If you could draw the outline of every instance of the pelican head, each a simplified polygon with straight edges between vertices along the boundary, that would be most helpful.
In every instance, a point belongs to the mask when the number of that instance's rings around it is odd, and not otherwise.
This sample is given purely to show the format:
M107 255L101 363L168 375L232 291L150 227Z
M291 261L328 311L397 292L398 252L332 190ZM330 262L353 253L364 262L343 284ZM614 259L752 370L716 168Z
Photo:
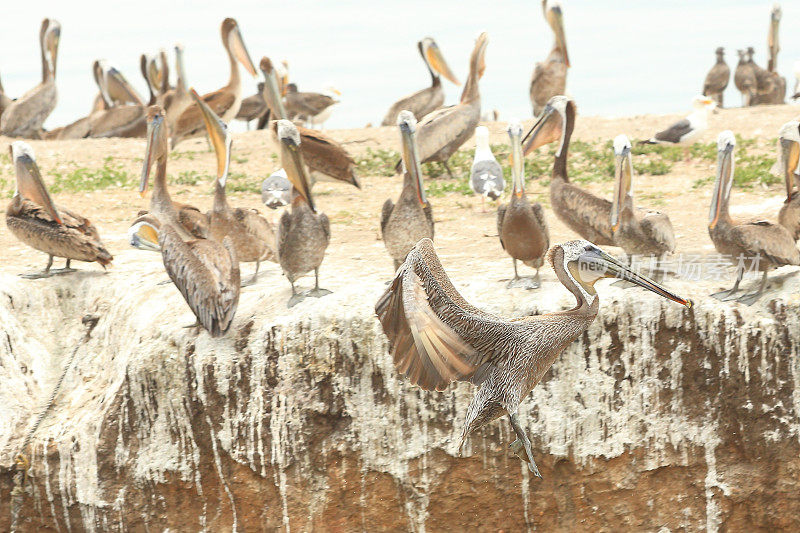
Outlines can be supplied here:
M429 70L433 76L441 75L456 85L460 85L460 83L447 64L435 40L431 37L426 37L418 42L418 49Z
M271 112L278 119L282 119L287 116L282 99L282 91L276 70L268 57L262 57L260 64L260 68L265 78L264 89L262 94Z
M694 304L691 300L680 297L654 281L635 272L589 241L581 240L574 240L552 247L548 253L548 257L554 270L561 281L566 282L565 277L572 282L564 285L576 285L589 304L594 302L596 295L595 284L598 280L606 278L620 278L635 284L659 295L689 308Z
M254 78L256 75L256 70L245 45L237 21L232 18L226 18L223 22L221 28L222 39L223 43L228 50L244 67Z
M143 197L147 189L152 165L156 162L165 163L168 153L168 149L167 128L164 123L165 115L163 108L158 105L153 105L148 108L146 120L147 120L147 144L139 190L140 193Z
M548 2L547 0L543 0L543 7L545 19L553 31L555 39L555 47L559 49L566 67L570 68L570 63L567 49L562 8L560 2L556 1Z
M305 164L300 149L301 137L295 125L290 120L280 119L275 122L275 130L280 143L280 152L282 165L286 172L288 178L297 193L306 201L313 212L317 212L311 195L310 182Z
M725 130L718 135L717 143L718 153L716 178L712 197L712 201L709 216L709 222L708 226L710 230L715 228L719 221L727 204L730 194L733 182L734 168L734 161L733 154L736 143L735 135L729 130Z
M747 60L750 62L754 61L753 60L754 54L755 52L753 47L751 46L752 47L748 47L746 51Z
M60 39L61 25L57 20L47 18L43 20L40 32L40 41L43 57L47 65L48 71L53 76L55 76L59 43Z
M626 135L622 134L614 139L613 146L615 157L615 190L612 204L611 217L611 224L612 232L616 232L619 228L621 211L625 206L628 197L632 198L632 184L633 168L631 156L631 143Z
M198 94L194 88L190 88L190 93L196 104L200 107L208 135L210 141L214 148L217 160L217 179L219 184L223 189L225 186L229 169L231 153L232 137L227 125L221 119L205 102Z
M791 200L796 193L795 188L795 172L798 167L798 161L800 158L800 122L794 120L786 123L781 127L779 134L779 157L778 161L781 173L785 180L787 195L787 202Z
M155 224L150 221L148 216L139 218L129 229L127 233L130 246L137 249L158 252L161 250L158 240L158 235L159 231Z
M511 152L509 156L512 172L512 193L518 197L522 197L525 193L524 184L524 156L522 150L522 137L523 129L521 124L518 120L513 120L508 123L507 131L510 140Z
M44 208L56 223L63 224L62 220L54 203L47 190L35 159L32 147L23 141L16 141L10 144L10 155L15 168L16 178L16 188L15 195L32 202Z
M568 115L572 114L573 118L576 111L575 103L570 97L562 95L556 95L549 100L542 113L523 140L523 155L526 155L543 145L556 141L560 143L555 156L560 156L564 147Z
M715 51L715 53L718 58L718 59L722 59L724 56L724 47L718 47Z
M417 122L412 112L407 110L403 110L398 114L397 123L401 133L402 151L402 158L405 169L412 179L417 193L417 199L422 206L427 205L426 195L422 179L422 174L416 138Z

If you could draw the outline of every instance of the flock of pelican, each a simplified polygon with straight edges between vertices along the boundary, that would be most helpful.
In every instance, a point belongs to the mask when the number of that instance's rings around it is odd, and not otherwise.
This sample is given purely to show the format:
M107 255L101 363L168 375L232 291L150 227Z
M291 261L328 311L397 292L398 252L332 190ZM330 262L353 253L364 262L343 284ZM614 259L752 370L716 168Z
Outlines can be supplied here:
M380 215L381 235L397 273L375 306L396 366L411 382L427 390L442 390L452 381L468 381L480 386L467 412L461 444L472 431L501 416L508 416L517 439L510 447L539 476L530 440L520 425L517 409L564 348L590 326L600 307L595 285L600 278L617 277L690 308L693 303L630 268L633 256L664 256L675 251L675 235L668 215L634 205L632 143L623 133L614 139L615 185L612 199L595 196L568 179L569 148L578 113L574 99L564 94L569 61L560 3L543 0L543 13L554 34L554 47L545 60L536 64L529 91L536 120L526 133L516 120L508 124L512 191L507 202L497 208L497 231L503 249L513 260L514 276L507 286L534 289L541 285L539 269L548 263L577 301L571 310L516 319L495 316L468 303L452 285L435 252L432 206L426 195L421 163L437 160L447 166L448 158L475 134L477 146L469 184L482 199L498 200L505 191L502 166L490 151L487 128L479 127L481 104L479 84L484 73L488 34L479 34L469 59L469 70L458 104L444 107L441 77L458 84L434 39L424 38L417 46L431 77L431 86L398 100L387 113L384 123L398 128L403 149L396 169L404 175L398 199L386 199ZM187 85L180 46L175 47L177 84L171 87L166 55L141 57L141 69L151 95L146 103L116 69L99 60L92 68L100 91L90 115L61 129L44 133L41 125L55 104L55 76L60 24L47 18L41 28L43 82L17 101L1 100L0 129L4 135L55 138L98 136L141 136L147 140L139 192L145 196L155 167L148 209L138 213L128 232L131 246L161 254L165 270L202 326L213 336L224 335L232 325L242 287L255 282L262 261L277 262L291 285L290 307L307 297L321 297L331 292L320 287L319 274L331 236L330 220L320 210L312 192L315 179L325 177L360 188L353 158L324 132L295 123L319 124L334 98L304 97L289 85L287 73L265 56L258 64L263 77L257 98L252 98L244 119L259 119L278 148L282 168L263 181L262 200L270 207L287 206L276 227L255 210L233 207L225 194L233 140L227 124L242 114L240 65L253 76L257 74L235 19L224 19L221 28L222 43L231 64L228 84L202 97ZM719 133L717 171L707 227L715 247L738 267L735 286L715 296L723 300L734 299L747 267L764 272L758 289L737 299L750 305L764 292L768 272L783 265L800 265L796 240L800 235L800 181L795 177L800 157L800 123L791 120L780 131L778 166L786 181L787 198L776 222L733 220L728 211L733 182L735 138L729 130ZM10 149L18 184L5 218L15 237L49 256L45 270L27 277L42 277L71 271L71 260L109 264L113 259L90 221L52 201L28 143L15 140ZM168 154L182 139L205 134L217 157L213 207L209 212L171 200L167 180ZM579 239L551 246L545 209L526 195L525 157L541 147L555 144L549 189L552 211ZM723 101L714 91L694 100L692 114L644 142L687 144L707 128L708 113ZM628 266L597 247L614 245L626 252ZM313 271L315 288L299 293L296 280ZM242 284L241 262L255 263L255 273ZM519 276L518 262L537 270L534 277ZM52 270L53 257L66 258L65 269Z

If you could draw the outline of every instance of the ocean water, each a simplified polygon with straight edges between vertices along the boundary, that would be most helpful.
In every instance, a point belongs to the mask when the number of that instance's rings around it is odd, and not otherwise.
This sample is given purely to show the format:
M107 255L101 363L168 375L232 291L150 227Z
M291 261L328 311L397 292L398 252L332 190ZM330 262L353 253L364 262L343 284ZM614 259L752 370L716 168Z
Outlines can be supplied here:
M59 104L45 125L52 128L86 115L97 92L90 68L96 58L105 58L120 69L144 97L147 90L138 68L140 54L184 43L188 82L203 94L225 85L228 74L227 58L220 42L219 27L224 16L235 16L256 66L263 55L290 62L290 77L303 90L320 90L331 84L342 92L341 101L326 126L330 128L350 128L379 123L388 107L400 97L427 85L430 79L416 49L417 39L433 35L454 72L464 82L474 39L482 29L489 32L485 77L480 81L483 110L498 110L502 119L530 117L531 111L528 95L529 81L535 62L544 58L552 46L552 34L544 21L539 1L469 2L452 0L295 2L246 1L227 6L205 1L177 2L145 0L131 4L92 0L71 2L51 1L7 3L0 25L0 76L7 92L16 97L39 82L40 72L38 33L42 17L55 17L63 25L58 67ZM757 62L765 67L767 33L771 1L705 1L615 2L591 0L563 0L565 23L571 64L567 90L576 100L581 114L610 116L676 112L688 109L691 98L700 92L717 46L726 46L728 64L735 69L737 47L755 46ZM789 92L794 88L794 63L800 59L800 38L791 30L800 24L800 2L783 3L779 71L787 77ZM461 88L444 81L447 103L457 103ZM740 105L740 97L731 80L725 96L726 105ZM253 94L257 82L246 75L244 95Z

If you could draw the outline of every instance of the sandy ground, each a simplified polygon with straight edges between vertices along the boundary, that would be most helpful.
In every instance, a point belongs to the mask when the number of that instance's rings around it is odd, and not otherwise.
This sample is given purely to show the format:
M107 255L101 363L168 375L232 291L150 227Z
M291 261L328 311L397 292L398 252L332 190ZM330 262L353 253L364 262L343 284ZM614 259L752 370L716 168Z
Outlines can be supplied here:
M400 190L401 177L360 176L363 190L323 181L314 188L319 207L332 219L332 241L322 268L323 287L340 273L389 277L393 265L380 239L379 220L381 207L386 198L396 198ZM511 260L502 250L496 235L494 206L487 206L487 212L480 212L480 198L453 193L431 199L436 223L436 244L446 268L456 277L473 275L476 268L511 274ZM659 199L657 208L669 214L676 232L678 253L715 253L705 228L712 185L697 189L691 187L695 180L714 175L714 163L706 161L677 162L669 174L660 176L637 176L634 189L640 206L648 206L648 199ZM136 265L145 262L158 266L155 255L129 249L125 233L137 211L147 207L149 198L141 198L136 190L111 189L86 193L59 193L55 201L88 217L97 225L108 249L118 258L110 268L136 271ZM112 139L68 141L32 141L43 175L78 167L101 168L106 160L139 177L145 140ZM699 141L712 142L720 130L730 129L746 138L760 138L759 149L773 152L779 126L800 114L800 107L787 105L741 109L725 109L711 116L709 128ZM623 132L633 139L646 138L685 114L617 118L585 117L578 115L574 138L586 141L608 140ZM265 131L253 131L236 135L231 172L243 172L250 176L266 177L278 164L273 146ZM732 212L775 220L784 195L782 185L748 191L734 191ZM18 273L43 267L47 257L16 240L3 224L0 230L1 273ZM395 127L328 131L355 156L371 148L399 148L399 137ZM173 175L192 170L208 175L214 172L214 157L201 138L185 142L178 149L187 155L169 159L168 172ZM206 210L212 206L212 183L201 183L195 186L171 185L171 193L178 200ZM256 194L230 193L231 205L257 207L275 222L280 213L266 209ZM547 208L552 243L576 238ZM504 122L488 123L492 143L507 143ZM611 197L614 182L590 183L586 188L599 195ZM538 198L546 199L547 188L537 182L541 176L531 176L528 191ZM13 170L6 157L0 160L0 178L13 185ZM266 264L261 271L276 271L269 275L279 275L278 265ZM102 270L98 265L78 264L81 269ZM243 275L248 275L253 266L243 265ZM11 140L0 138L0 147ZM299 283L310 286L310 279Z

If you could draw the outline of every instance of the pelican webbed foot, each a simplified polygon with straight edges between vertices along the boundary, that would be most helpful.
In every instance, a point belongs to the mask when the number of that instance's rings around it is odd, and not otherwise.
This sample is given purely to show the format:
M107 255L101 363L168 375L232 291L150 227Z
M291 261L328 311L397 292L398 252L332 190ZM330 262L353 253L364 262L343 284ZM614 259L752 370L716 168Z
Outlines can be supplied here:
M202 324L198 321L200 320L194 320L196 321L192 324L186 325L187 326L182 326L183 329L189 329L198 327L202 327Z
M305 295L313 297L318 298L325 296L332 293L331 291L326 289L320 288L319 283L319 273L318 269L315 269L315 286L312 290L306 291Z
M256 268L254 273L251 277L246 280L242 281L240 287L244 288L253 285L257 282L258 274L259 274L260 260L256 260Z
M767 283L767 271L764 271L760 285L757 291L745 294L737 299L738 302L749 306L753 304L760 298L764 291L766 287Z
M529 277L516 277L508 282L506 285L507 288L523 288L527 290L531 290L538 289L541 285L540 281L537 276Z
M305 294L295 293L290 298L287 303L287 308L291 308L293 307L305 299Z
M528 463L529 470L537 477L541 479L543 478L533 458L532 445L530 440L522 428L518 418L518 413L508 415L510 422L518 438L508 446L524 462Z
M743 268L739 268L737 273L737 277L736 281L734 285L731 289L711 294L711 296L719 300L724 301L729 301L735 299L735 293L738 291L739 285L742 279L744 271Z
M34 272L30 273L20 274L20 277L27 279L41 279L50 277L55 273L51 269L53 262L53 256L48 254L48 262L44 270L39 272Z

